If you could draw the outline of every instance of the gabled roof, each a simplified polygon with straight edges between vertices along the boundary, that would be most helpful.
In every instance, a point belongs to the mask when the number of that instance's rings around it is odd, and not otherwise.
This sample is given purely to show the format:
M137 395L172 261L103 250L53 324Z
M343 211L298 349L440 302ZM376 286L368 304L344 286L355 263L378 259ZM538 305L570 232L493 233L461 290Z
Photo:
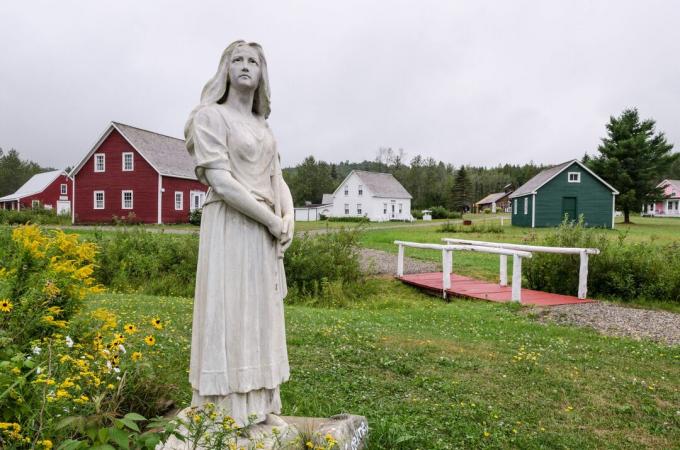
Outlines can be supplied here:
M670 185L672 189L676 194L676 195L680 197L680 180L665 179L657 185L657 188L666 187L664 186Z
M537 190L546 184L573 164L578 164L583 169L593 176L608 188L615 194L620 194L617 190L609 184L578 160L574 159L555 166L551 167L540 172L511 194L509 198L515 198L530 194L535 194Z
M498 201L508 195L510 194L506 192L500 192L496 193L493 193L488 195L482 199L475 203L478 205L486 204L490 204Z
M334 195L340 190L345 183L353 174L357 175L372 196L383 198L400 198L411 199L412 197L401 184L396 179L392 174L372 172L356 170L352 170L339 186L333 194Z
M323 194L322 198L321 205L328 205L333 203L333 194Z
M69 176L74 177L113 130L118 131L129 144L161 175L195 180L194 165L193 159L186 149L184 140L116 122L112 122L100 139L85 157L73 170Z
M11 201L20 199L29 196L41 193L61 175L66 175L65 171L61 170L57 170L53 171L45 172L34 175L14 193L0 198L0 201Z

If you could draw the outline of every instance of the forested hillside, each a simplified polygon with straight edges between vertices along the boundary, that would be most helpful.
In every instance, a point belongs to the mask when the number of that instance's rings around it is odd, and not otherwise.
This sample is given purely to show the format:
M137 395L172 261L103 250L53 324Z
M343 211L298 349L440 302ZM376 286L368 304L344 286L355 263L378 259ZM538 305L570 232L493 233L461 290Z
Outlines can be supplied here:
M0 197L13 193L34 175L43 172L54 169L41 167L38 163L21 159L17 150L13 149L6 153L0 147Z

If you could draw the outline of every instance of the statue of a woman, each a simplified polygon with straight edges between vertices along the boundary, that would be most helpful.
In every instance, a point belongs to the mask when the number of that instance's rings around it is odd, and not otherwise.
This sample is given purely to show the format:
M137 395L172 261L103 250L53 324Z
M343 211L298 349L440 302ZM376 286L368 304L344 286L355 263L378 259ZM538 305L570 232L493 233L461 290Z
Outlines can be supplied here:
M289 378L289 367L286 347L283 302L287 290L282 258L293 237L294 213L291 194L283 178L275 142L266 120L270 112L270 94L265 57L259 44L235 41L223 52L217 72L203 88L200 104L191 114L185 127L186 147L194 157L198 179L210 187L203 207L196 284L189 380L193 390L192 406L201 406L209 402L223 408L243 427L251 414L257 415L255 422L280 422L269 414L280 414L281 403L278 386Z

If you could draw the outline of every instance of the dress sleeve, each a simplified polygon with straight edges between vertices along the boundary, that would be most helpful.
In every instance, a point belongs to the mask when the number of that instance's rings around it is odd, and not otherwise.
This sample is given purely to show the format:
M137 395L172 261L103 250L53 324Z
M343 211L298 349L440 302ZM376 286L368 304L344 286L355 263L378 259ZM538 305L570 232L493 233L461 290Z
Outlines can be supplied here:
M220 113L213 108L207 107L198 111L194 117L193 124L193 151L192 155L195 163L195 172L199 181L207 185L209 184L205 176L205 169L217 169L229 171L231 169L229 159L227 144L226 140L228 131L226 122Z
M275 153L271 164L270 175L271 176L282 175L282 171L280 161L280 156L277 150Z

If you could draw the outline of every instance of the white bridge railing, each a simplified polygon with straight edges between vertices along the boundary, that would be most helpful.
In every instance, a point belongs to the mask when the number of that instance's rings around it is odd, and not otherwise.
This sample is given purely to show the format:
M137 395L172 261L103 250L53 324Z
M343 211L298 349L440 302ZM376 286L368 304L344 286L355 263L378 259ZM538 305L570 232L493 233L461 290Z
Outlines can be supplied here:
M496 248L485 246L481 246L465 244L458 245L454 244L448 244L444 245L438 244L420 243L401 241L393 241L398 247L397 276L401 278L404 274L404 247L438 250L442 252L442 294L443 298L447 297L446 291L451 288L451 278L450 276L453 271L453 251L469 251L493 254L498 254L507 261L507 256L513 256L512 297L512 301L521 302L521 277L522 258L532 258L532 253L521 250ZM506 274L506 286L507 284L507 272Z
M473 247L477 247L523 251L528 252L563 254L578 254L580 257L579 282L578 289L578 299L585 299L587 296L587 289L588 267L589 255L596 255L600 253L599 249L589 248L549 247L517 244L490 242L448 238L441 239L449 245L468 245ZM500 254L500 286L507 286L507 255ZM513 268L513 288L515 272Z

